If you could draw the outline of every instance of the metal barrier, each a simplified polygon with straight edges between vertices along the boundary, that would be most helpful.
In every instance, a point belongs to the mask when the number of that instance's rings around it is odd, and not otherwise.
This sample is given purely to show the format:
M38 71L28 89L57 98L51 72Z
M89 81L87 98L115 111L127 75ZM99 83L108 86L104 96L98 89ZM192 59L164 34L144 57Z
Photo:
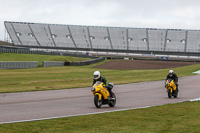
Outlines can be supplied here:
M25 61L21 62L0 62L0 69L19 69L30 68L34 68L38 67L38 61Z
M73 62L67 62L51 61L44 61L43 60L42 67L59 66L79 66L88 65L102 61L106 58L102 57L100 57L100 58L88 60L87 61ZM38 61L19 61L15 62L0 62L0 69L18 69L22 68L20 69L27 68L33 68L38 67ZM25 50L8 49L0 49L0 52L12 52L17 53L15 52L25 53ZM93 57L89 57L88 55L88 58L95 58ZM47 54L48 53L44 53L42 54ZM41 55L42 53L42 52L40 53ZM31 51L26 51L29 52ZM52 53L55 54L57 53Z
M43 61L42 63L42 67L46 67L55 66L65 66L65 62L51 61Z
M103 57L101 57L99 58L86 61L74 62L67 62L65 63L70 65L68 66L80 66L93 64L104 60L106 58Z
M58 66L79 66L88 65L102 61L106 58L103 57L101 57L99 58L86 61L74 62L64 62L50 61L43 61L42 67L43 65L43 67Z
M31 50L27 48L22 48L12 47L4 46L0 46L0 53L12 53L27 54L33 54L48 55L52 55L67 56L79 57L88 58L95 58L84 53L79 52L75 52L59 51L51 51L47 49L47 51L41 49L37 49Z

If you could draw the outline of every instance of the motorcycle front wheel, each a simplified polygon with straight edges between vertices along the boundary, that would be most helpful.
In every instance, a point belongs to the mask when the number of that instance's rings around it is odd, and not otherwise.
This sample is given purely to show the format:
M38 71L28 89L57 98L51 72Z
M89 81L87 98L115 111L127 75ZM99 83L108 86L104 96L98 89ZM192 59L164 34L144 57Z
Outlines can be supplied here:
M168 89L168 98L171 98L172 96L171 89Z
M94 98L94 103L97 108L100 108L102 105L102 100L99 100L99 96L97 95L95 95Z
M174 98L177 98L178 94L177 88L174 93Z

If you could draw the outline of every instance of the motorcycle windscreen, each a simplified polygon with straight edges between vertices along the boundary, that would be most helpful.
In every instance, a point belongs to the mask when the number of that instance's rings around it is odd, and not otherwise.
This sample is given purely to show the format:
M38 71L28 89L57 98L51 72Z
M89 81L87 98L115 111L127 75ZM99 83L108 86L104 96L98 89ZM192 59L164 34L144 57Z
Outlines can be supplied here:
M94 84L97 86L101 84L101 81L98 81Z

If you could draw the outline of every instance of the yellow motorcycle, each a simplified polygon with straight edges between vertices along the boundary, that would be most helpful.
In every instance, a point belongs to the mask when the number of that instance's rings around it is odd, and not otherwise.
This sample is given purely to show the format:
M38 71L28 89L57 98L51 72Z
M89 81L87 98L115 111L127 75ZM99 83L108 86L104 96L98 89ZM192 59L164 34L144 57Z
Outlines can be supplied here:
M91 90L94 96L94 103L97 108L100 108L103 104L107 104L111 107L114 107L116 103L116 97L114 93L112 91L111 94L112 92L111 96L110 94L103 82L99 81L97 81L93 86ZM109 87L113 88L113 84L111 83L109 83Z
M170 79L167 79L166 82L165 86L167 90L168 94L168 98L172 98L170 97L174 96L174 98L177 98L178 94L178 89L177 91L176 86L174 80Z

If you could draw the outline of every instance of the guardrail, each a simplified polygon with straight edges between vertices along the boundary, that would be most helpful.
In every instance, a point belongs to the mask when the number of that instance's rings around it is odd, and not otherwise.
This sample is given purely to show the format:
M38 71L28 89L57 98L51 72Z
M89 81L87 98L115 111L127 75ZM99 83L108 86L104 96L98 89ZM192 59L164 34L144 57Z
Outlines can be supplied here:
M18 61L14 62L0 62L0 69L19 69L30 68L34 68L38 67L38 61L25 61L21 62Z
M43 61L42 63L42 67L46 67L55 66L65 66L65 62L51 61Z
M58 66L81 66L88 65L102 61L106 58L102 57L101 57L99 58L90 60L77 62L64 62L50 61L43 61L42 67L43 65L43 67Z
M106 58L103 57L101 57L99 58L86 61L74 62L65 62L65 65L68 66L79 66L88 65L102 61Z
M106 58L103 57L101 57L99 58L85 61L75 62L68 62L52 61L43 61L42 63L42 67L60 66L81 66L88 65L102 61ZM33 68L38 67L38 61L3 61L5 62L0 62L0 69L18 69L29 68Z
M22 47L8 46L0 46L0 53L12 53L27 54L33 54L48 55L52 55L67 56L79 57L88 58L95 58L91 56L90 57L87 53L77 52L71 52L55 50L48 49L44 50L46 49L36 49L32 50L34 49L31 50L31 48Z

